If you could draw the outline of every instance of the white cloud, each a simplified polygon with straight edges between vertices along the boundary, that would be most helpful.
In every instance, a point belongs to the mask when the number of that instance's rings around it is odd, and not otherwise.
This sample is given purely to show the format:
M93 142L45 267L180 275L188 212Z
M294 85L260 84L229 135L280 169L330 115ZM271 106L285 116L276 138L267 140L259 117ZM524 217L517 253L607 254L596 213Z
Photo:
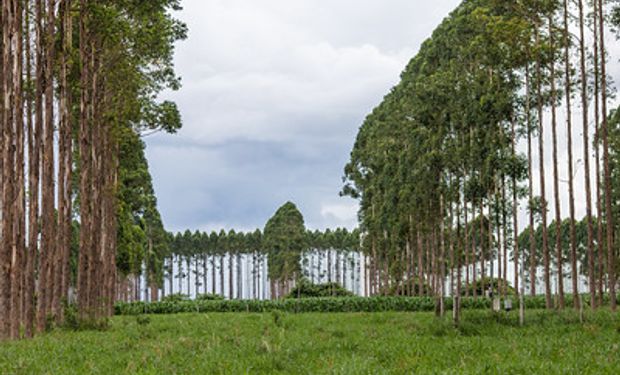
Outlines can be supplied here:
M351 228L351 224L355 224L357 221L357 213L359 206L354 202L346 202L348 203L333 204L323 204L321 211L321 216L326 220L336 221L341 224L338 225Z

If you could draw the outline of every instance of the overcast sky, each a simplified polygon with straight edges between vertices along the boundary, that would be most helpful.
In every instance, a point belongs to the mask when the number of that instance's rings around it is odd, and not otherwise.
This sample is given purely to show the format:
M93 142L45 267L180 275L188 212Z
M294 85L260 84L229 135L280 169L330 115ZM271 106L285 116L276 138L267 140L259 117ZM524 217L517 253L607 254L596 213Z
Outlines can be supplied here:
M339 196L342 174L358 130L365 117L399 80L399 75L422 43L460 0L183 0L184 10L176 15L189 26L189 39L178 44L176 59L177 69L183 80L183 89L165 96L179 104L185 125L179 135L157 135L147 139L147 152L162 215L167 228L172 231L233 229L246 230L261 228L278 207L288 200L295 202L304 214L307 226L313 229L342 226L352 228L357 225L357 202ZM574 107L575 167L578 217L585 215L583 156L581 144L581 109ZM558 111L560 177L566 180L567 170L565 110L561 107ZM609 71L615 82L620 82L620 46L609 32L607 45L611 56ZM568 211L567 186L561 185L563 217ZM552 181L551 150L548 146L546 169L547 181ZM526 223L525 205L521 206L520 222ZM538 159L534 154L535 181L538 181ZM552 185L548 183L547 198L552 203ZM547 130L545 142L550 146L551 131ZM538 183L533 192L539 194ZM523 141L519 148L525 152Z
M448 13L458 4L458 0L328 0L183 0L184 10L177 16L189 25L189 39L177 45L176 68L183 80L183 89L167 96L179 104L184 123L183 129L177 136L161 135L148 138L147 152L162 215L168 230L200 229L205 230L261 228L278 207L288 200L295 202L304 214L308 227L320 229L339 226L356 227L356 201L339 197L342 175L358 129L365 117L399 79L399 75L421 44Z

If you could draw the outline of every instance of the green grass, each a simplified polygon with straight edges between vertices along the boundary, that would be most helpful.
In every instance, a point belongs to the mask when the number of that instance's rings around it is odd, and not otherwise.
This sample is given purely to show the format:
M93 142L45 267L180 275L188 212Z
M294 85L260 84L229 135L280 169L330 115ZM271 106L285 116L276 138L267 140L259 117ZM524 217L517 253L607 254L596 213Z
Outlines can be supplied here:
M382 313L296 314L275 312L260 314L234 313L213 313L114 317L110 330L103 332L75 332L58 330L32 340L0 344L0 374L328 374L484 374L620 374L620 319L618 315L603 311L587 317L583 325L574 313L529 312L526 327L518 327L516 313L495 315L486 311L465 311L461 328L455 330L448 320L438 320L430 313L386 312Z

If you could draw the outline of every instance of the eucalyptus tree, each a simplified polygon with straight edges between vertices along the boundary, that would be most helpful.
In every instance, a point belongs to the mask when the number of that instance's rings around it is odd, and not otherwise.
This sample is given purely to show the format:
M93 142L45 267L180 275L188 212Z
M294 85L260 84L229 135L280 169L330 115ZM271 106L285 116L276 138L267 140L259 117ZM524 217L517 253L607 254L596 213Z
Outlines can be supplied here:
M138 221L128 205L119 201L121 143L125 136L160 129L173 132L180 126L180 117L173 102L157 102L157 94L167 88L179 88L172 62L175 41L185 36L185 26L171 17L170 10L180 8L177 0L95 2L91 0L11 0L2 2L1 25L2 76L0 94L4 104L0 113L1 132L0 136L3 246L0 250L0 308L3 312L0 337L18 337L22 328L26 336L45 329L48 321L63 322L63 301L67 300L71 286L77 290L79 319L93 320L110 315L115 296L117 274L136 271L137 253L117 253L118 248L128 250L128 245L142 244L140 230L147 230L149 239L162 233L154 227L158 214L152 211ZM78 231L80 238L79 251L71 252L72 241ZM73 268L76 255L77 271Z
M304 221L303 216L292 202L287 202L277 210L273 217L266 223L264 231L264 249L268 253L269 261L269 277L272 283L271 287L272 291L271 298L278 298L286 294L291 289L293 281L301 276L300 260L301 254L307 248Z
M596 287L594 271L594 245L592 215L592 201L590 169L589 119L588 114L589 100L586 62L585 29L585 13L583 0L578 0L579 36L580 81L581 85L581 96L583 135L583 153L586 214L588 226L588 243L587 241L588 255L589 280L588 284L590 288L591 300L591 308L596 308L595 303Z
M217 232L213 231L209 235L209 247L211 255L211 293L216 295L216 283L217 285L216 276L216 261L217 251L219 248L219 236Z
M224 264L225 260L225 256L228 250L229 240L226 232L223 228L218 234L218 238L217 245L218 243L217 251L219 259L219 273L220 295L225 297L225 268Z
M612 195L612 174L609 157L610 152L607 105L608 98L605 37L605 23L604 4L603 0L594 0L597 1L598 18L600 59L601 97L602 125L601 133L603 144L603 157L605 189L605 209L607 213L606 224L606 229L607 233L606 237L608 277L608 284L612 311L616 311L617 307L616 282L617 284L616 270L617 266L616 261L613 230L614 226L613 215L610 214L613 208Z
M562 223L559 183L558 150L557 137L557 101L556 78L557 44L554 37L556 33L555 18L555 9L548 15L549 35L549 42L551 58L549 64L549 72L551 111L552 131L553 153L553 189L554 201L555 223ZM564 278L561 241L562 241L562 235L560 225L556 225L555 236L555 246L558 274L557 278L558 282L559 308L563 309L565 305L564 296Z
M571 277L574 308L578 309L581 305L578 290L578 273L577 254L575 216L574 170L573 145L572 110L572 86L572 67L570 55L570 51L572 42L571 37L569 19L570 17L568 0L563 0L563 28L564 62L564 85L565 93L564 93L566 113L568 164L567 168L568 174L569 197L570 231Z
M601 179L602 177L600 151L601 147L600 120L600 75L599 52L598 24L599 20L598 15L598 1L592 1L593 9L592 17L593 35L594 39L593 44L593 53L592 60L594 67L594 81L593 85L594 107L594 126L595 130L593 146L595 151L594 160L595 158L595 174L596 178L595 182L596 190L596 210L597 222L596 220L597 234L596 240L597 246L596 250L597 256L597 303L599 307L603 304L604 290L603 284L604 276L604 252L603 248L604 244L603 235L603 201L601 185Z

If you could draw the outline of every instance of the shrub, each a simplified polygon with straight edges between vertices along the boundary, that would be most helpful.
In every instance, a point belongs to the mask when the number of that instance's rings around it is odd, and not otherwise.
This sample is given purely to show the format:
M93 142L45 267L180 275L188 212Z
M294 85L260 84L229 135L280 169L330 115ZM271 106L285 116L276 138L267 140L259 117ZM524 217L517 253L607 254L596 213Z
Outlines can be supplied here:
M314 284L306 279L301 279L297 284L285 298L308 298L331 297L352 297L354 294L341 286L337 283L333 283L335 282L320 284Z
M226 299L222 296L217 294L205 293L207 294L198 294L195 300L198 301L217 301Z
M118 315L164 314L186 313L235 312L263 313L278 310L291 313L326 312L380 312L384 311L421 312L430 312L435 311L436 298L432 297L397 297L392 296L366 297L351 296L353 297L331 297L293 298L277 300L198 300L166 301L150 303L141 302L127 303L116 303L114 312ZM492 299L486 298L461 297L461 309L472 310L490 310L492 303ZM526 309L545 309L545 296L525 297ZM446 311L451 310L453 302L452 297L447 297L444 304ZM513 309L518 309L518 300L513 298Z

